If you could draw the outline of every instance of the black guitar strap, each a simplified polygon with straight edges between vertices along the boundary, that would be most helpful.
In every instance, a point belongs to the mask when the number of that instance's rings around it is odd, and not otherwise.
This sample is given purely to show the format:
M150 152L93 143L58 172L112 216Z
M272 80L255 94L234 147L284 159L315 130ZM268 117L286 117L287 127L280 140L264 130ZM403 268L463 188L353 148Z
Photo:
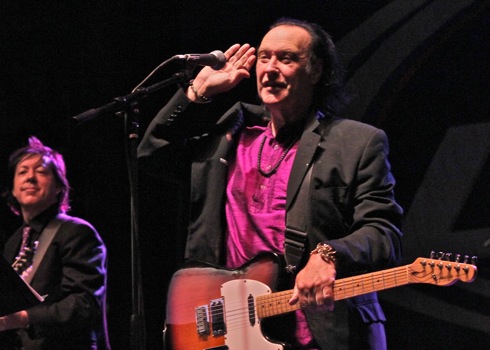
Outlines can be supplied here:
M311 182L312 170L314 165L312 163L307 172L297 195L293 203L286 216L285 247L286 270L290 273L295 273L302 260L305 248L305 244L307 239L307 233L306 220L309 209L308 205L309 201L310 183Z
M39 242L35 253L33 259L31 270L28 275L24 278L25 282L30 284L42 260L47 249L62 223L63 214L59 214L49 222L43 230L41 235L39 237Z

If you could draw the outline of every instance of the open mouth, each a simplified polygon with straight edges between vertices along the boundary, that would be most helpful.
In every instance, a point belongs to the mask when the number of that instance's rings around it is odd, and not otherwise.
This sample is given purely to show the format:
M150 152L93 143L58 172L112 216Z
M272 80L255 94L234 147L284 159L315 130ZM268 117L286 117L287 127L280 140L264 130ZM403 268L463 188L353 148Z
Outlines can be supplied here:
M288 85L284 82L281 82L267 81L268 82L264 82L263 85L266 88L286 88L287 86Z

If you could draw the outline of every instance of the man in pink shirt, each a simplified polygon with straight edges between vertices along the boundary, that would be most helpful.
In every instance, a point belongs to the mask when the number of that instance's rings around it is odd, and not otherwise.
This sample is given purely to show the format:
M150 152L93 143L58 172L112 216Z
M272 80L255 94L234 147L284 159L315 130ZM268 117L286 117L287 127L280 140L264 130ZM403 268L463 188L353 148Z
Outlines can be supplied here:
M248 44L234 44L225 53L227 63L221 70L204 67L184 89L179 90L151 122L138 149L138 155L143 160L151 155L178 159L180 165L189 164L191 172L190 220L185 258L200 260L234 269L238 268L259 254L267 252L285 256L293 282L293 292L288 304L300 306L290 331L282 330L277 333L295 349L385 349L384 315L374 292L334 303L333 284L336 278L350 276L394 266L401 260L400 229L402 210L395 201L393 192L395 184L388 160L388 142L384 132L371 126L338 117L339 110L344 101L342 73L333 44L328 34L318 25L292 19L282 19L272 25L256 51ZM239 102L221 117L209 112L213 97L230 90L247 77L255 62L258 94L261 107ZM247 349L247 339L226 345L231 349Z

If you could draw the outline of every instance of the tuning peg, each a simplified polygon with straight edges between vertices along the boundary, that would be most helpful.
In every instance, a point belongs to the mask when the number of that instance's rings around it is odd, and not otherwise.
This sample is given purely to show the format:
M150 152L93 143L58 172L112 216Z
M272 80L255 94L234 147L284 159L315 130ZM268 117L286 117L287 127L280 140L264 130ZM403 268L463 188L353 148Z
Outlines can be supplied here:
M464 262L466 265L469 261L469 257L470 256L466 255L464 257Z
M435 257L435 251L431 251L430 256L431 259L434 259Z
M453 253L446 253L444 259L445 260L450 261L452 254Z
M456 254L455 257L455 262L459 263L460 262L461 254Z
M472 256L471 260L471 264L474 265L476 265L478 260L478 257L476 256Z

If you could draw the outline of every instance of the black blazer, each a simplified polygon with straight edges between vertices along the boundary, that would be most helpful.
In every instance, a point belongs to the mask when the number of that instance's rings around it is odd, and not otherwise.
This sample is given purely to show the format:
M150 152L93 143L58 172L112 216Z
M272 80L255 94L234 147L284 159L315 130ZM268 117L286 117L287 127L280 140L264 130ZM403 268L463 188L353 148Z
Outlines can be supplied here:
M30 324L27 330L18 332L26 349L94 349L91 344L98 343L97 349L104 349L109 348L105 317L107 260L106 247L95 229L87 222L78 218L66 216L62 216L64 220L50 244L30 285L41 295L46 297L44 302L27 310L29 316ZM18 229L10 238L5 245L4 254L7 260L12 262L19 248L22 232Z

